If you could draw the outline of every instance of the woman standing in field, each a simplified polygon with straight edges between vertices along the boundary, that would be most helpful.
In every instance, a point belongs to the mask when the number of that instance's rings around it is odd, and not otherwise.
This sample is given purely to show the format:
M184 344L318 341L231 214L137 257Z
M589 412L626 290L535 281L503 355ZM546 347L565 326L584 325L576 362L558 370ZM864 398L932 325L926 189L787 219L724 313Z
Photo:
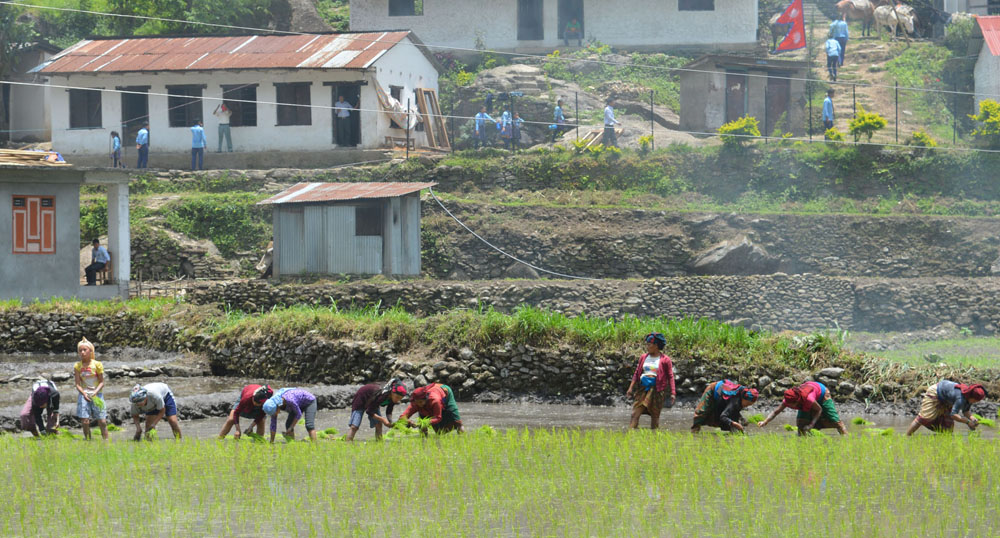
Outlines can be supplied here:
M834 402L826 386L813 380L794 388L786 390L781 405L764 420L758 423L758 427L764 427L786 408L798 410L796 421L799 435L805 435L813 428L836 428L841 435L846 435L847 431L845 425L840 419Z
M391 420L394 406L400 404L407 393L406 387L396 379L392 380L384 386L373 383L362 386L356 393L352 401L351 414L349 422L349 431L346 437L346 441L352 441L360 428L364 415L368 415L370 427L375 428L376 440L381 439L383 427L392 428ZM385 416L382 415L381 407L386 407Z
M702 426L718 427L724 431L730 431L734 430L745 433L746 420L742 416L741 411L750 406L758 399L758 391L741 385L731 380L722 380L707 386L696 406L693 424L691 429L692 433L698 433Z
M140 420L140 415L145 414L145 432L148 439L152 430L156 427L157 423L165 417L176 439L181 439L181 431L179 426L177 406L171 390L166 384L157 382L143 386L137 385L132 389L129 398L131 405L131 416L136 428L134 440L139 441L143 433Z
M284 436L290 440L294 440L294 427L303 416L305 420L305 426L311 441L315 442L317 438L315 423L315 417L317 409L317 402L316 397L306 390L297 388L284 388L279 390L263 404L263 412L271 417L270 430L270 440L272 444L275 440L277 424L277 415L280 410L286 411L288 415L285 424Z
M47 379L40 379L32 384L32 391L20 414L21 429L30 432L34 437L38 437L42 434L54 434L58 426L60 397L55 385ZM46 418L43 422L43 410L46 410Z
M235 424L234 439L240 439L241 431L238 418L247 418L253 421L252 425L256 427L256 434L263 437L265 412L264 414L262 407L265 401L273 396L274 392L269 386L252 384L243 388L239 399L234 405L222 430L219 435L220 440L224 438Z
M930 386L924 395L918 416L912 422L906 434L910 436L923 426L934 431L953 431L955 422L966 423L971 430L975 430L979 421L971 416L971 406L983 400L987 395L984 386L977 384L967 385L959 384L949 380L942 380L936 384Z
M107 419L107 413L102 394L102 390L104 386L104 369L102 363L95 359L95 346L84 337L78 344L78 355L80 359L74 366L75 387L78 392L77 405L77 416L81 422L85 439L91 439L90 424L91 420L97 420L103 439L108 440Z
M411 402L401 416L400 420L405 420L410 427L417 427L409 418L416 413L421 417L431 419L430 425L436 433L446 433L456 429L460 433L464 432L463 425L452 389L446 385L438 383L433 383L414 390L411 398Z
M633 398L633 409L630 422L630 428L634 429L638 428L639 420L643 414L647 414L651 417L650 428L657 429L659 425L659 419L666 396L666 390L669 384L670 394L670 405L673 406L676 400L676 391L672 360L662 351L666 344L665 336L660 333L650 333L644 339L647 352L640 357L631 382L626 394L627 398Z

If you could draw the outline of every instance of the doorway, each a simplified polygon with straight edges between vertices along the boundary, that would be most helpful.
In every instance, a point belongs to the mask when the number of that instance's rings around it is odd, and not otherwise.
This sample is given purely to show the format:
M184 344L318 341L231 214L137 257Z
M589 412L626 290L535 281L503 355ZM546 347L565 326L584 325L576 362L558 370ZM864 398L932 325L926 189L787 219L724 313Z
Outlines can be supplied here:
M149 117L148 110L148 94L149 86L129 86L116 88L125 92L138 92L136 93L121 93L121 109L122 143L123 147L131 147L143 123L148 121Z
M332 85L332 102L337 104L340 95L344 97L345 101L349 103L352 109L345 125L339 117L337 109L333 108L333 143L340 147L355 147L361 144L361 132L360 111L363 107L360 101L361 85L346 83Z
M738 72L726 72L726 123L740 119L746 115L747 107L747 74Z
M790 74L776 74L767 78L765 101L765 112L764 135L768 136L777 129L782 133L790 131L788 113L790 97L790 82L788 78L780 78L790 76Z
M581 38L586 35L585 30L584 11L583 0L558 0L558 39L565 39L565 31L567 24L575 19L580 24L580 32Z
M518 24L518 30L517 39L523 41L535 41L544 39L543 12L543 6L544 0L518 0L517 20Z

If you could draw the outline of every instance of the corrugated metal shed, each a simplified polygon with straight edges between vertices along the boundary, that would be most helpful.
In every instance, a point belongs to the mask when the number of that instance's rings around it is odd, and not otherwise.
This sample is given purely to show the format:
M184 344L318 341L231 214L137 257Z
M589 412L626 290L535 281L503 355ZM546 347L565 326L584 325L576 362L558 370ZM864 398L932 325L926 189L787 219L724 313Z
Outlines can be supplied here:
M132 38L126 39L84 40L67 49L36 70L47 74L213 70L244 69L364 69L369 67L390 49L406 39L419 43L408 31L336 34L268 35L200 37Z
M976 19L981 30L985 41L987 44L992 55L996 56L1000 56L1000 16L978 16Z
M379 182L357 183L318 183L302 182L278 194L258 203L259 205L274 204L307 203L400 197L438 185L433 182Z

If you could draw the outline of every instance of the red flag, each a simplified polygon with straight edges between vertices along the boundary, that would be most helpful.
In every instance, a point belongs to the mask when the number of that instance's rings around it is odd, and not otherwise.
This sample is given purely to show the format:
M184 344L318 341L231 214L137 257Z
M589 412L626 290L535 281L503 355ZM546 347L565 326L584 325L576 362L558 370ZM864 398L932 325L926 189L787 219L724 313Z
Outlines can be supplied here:
M804 17L802 5L802 0L794 0L785 10L776 22L779 24L790 24L791 28L774 52L795 50L806 47Z

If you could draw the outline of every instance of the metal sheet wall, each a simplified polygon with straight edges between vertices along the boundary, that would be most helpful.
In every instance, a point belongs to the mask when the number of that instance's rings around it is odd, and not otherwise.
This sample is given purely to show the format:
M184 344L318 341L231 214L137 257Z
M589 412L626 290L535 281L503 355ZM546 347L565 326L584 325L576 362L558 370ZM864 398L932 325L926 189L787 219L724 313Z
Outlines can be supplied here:
M421 247L420 224L421 207L419 193L404 196L401 201L402 244L400 274L405 275L419 275L421 270Z
M301 274L305 269L304 218L304 213L301 207L278 207L274 208L276 213L275 246L278 254L276 258L277 263L276 274L281 275Z

